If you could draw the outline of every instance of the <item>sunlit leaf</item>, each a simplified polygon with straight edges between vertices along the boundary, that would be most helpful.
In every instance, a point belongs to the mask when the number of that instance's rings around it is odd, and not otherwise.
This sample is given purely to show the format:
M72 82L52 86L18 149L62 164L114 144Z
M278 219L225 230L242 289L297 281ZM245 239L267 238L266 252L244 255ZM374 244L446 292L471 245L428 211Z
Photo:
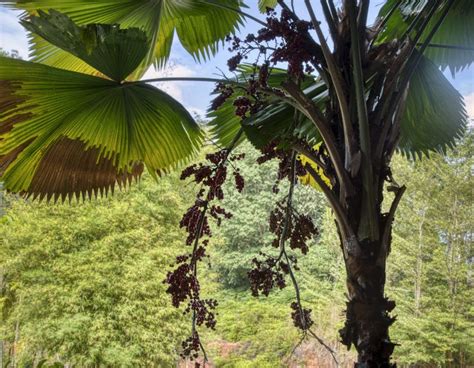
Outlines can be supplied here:
M94 76L68 71L30 62L0 57L0 104L2 108L0 119L0 158L1 178L8 190L43 196L78 194L89 194L93 191L107 189L115 182L123 183L140 174L143 163L153 175L174 168L195 154L202 141L201 130L187 111L176 101L162 91L152 86L140 83L120 83Z
M274 9L277 5L277 0L259 0L258 3L259 9L262 13L266 11L267 7L268 8Z
M158 0L154 1L144 0L66 0L62 1L52 0L4 0L3 3L9 6L25 10L30 14L35 14L40 9L45 10L54 9L67 15L75 22L80 25L91 24L119 24L123 28L137 27L145 31L150 41L151 46L143 63L134 75L135 79L142 75L152 63L158 66L163 66L170 54L173 37L175 33L185 49L197 60L206 59L215 53L227 35L236 31L243 22L242 15L231 9L239 9L242 5L240 0L221 0L216 4L208 0ZM90 72L90 67L76 57L61 50L40 38L31 35L31 55L34 61L42 62L52 66L82 72Z

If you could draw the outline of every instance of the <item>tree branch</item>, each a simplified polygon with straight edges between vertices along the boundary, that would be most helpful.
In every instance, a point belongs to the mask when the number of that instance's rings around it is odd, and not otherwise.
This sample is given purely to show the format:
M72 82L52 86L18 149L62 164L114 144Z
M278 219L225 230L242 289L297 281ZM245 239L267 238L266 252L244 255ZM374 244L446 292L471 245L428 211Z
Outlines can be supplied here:
M327 23L331 34L332 39L333 39L335 43L337 39L338 41L339 35L337 29L337 18L334 17L330 10L328 5L327 0L321 0L321 6Z
M403 195L406 190L406 186L401 186L403 187L398 188L388 214L386 220L382 237L382 241L381 246L380 253L378 257L378 263L385 265L385 260L387 255L390 235L395 214L401 199Z

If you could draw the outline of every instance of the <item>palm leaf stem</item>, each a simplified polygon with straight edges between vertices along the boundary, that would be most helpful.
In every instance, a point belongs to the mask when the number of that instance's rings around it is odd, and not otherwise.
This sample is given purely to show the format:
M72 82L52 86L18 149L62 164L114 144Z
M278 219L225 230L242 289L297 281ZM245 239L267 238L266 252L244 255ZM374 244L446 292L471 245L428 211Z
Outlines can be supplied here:
M332 191L312 166L308 162L304 167L306 170L313 178L320 187L327 199L330 205L333 210L338 223L340 226L343 239L357 239L351 227L343 209L340 203L335 195ZM345 248L344 250L345 254L346 252Z
M376 26L375 35L372 40L375 40L380 32L385 26L389 20L395 12L399 7L403 0L398 0L385 16L382 18Z
M171 82L175 81L182 82L198 82L221 83L231 85L246 89L249 87L243 83L236 80L228 79L223 79L204 77L161 77L159 78L155 78L137 81L128 82L124 82L124 84L137 84L159 82ZM270 94L278 99L298 108L292 99L285 97L280 94L276 93L270 89L263 89L262 92Z
M440 48L458 50L469 51L473 51L474 53L474 47L470 47L458 45L453 45L441 44L431 43L427 45L426 46L426 47L433 48ZM421 46L425 43L417 43L417 46Z
M427 11L430 13L436 11L437 8L440 3L440 0L437 0L432 2L428 1L423 8L414 18L402 36L401 39L402 40L406 39L410 34L418 25L424 18L425 22L428 18L429 21L430 17L430 16L425 17L425 12ZM431 8L430 10L430 6L431 4ZM424 27L421 28L424 29Z
M398 0L383 18L377 20L377 23L375 27L375 31L370 43L369 48L373 43L377 38L380 33L384 28L387 23L398 8L402 2L404 0Z
M321 6L329 29L333 40L337 40L338 36L337 25L337 18L334 18L334 17L329 8L328 4L326 0L322 0L321 2Z
M313 123L321 135L325 144L334 167L341 187L341 192L345 195L351 195L353 192L353 187L348 175L348 173L344 168L336 142L334 135L318 109L310 98L304 94L302 90L292 81L287 81L282 85L286 92L296 101L298 110L304 113Z
M334 1L332 0L326 0L329 6L329 8L331 12L333 18L337 20L338 18L337 10L334 4Z
M323 33L320 27L320 24L316 16L310 0L305 0L305 4L307 8L315 30L317 34L328 69L336 94L339 103L339 107L341 112L344 131L345 157L345 169L349 170L351 165L353 150L353 131L349 107L345 96L342 77L338 69L335 61L326 41Z
M292 144L292 148L299 153L302 154L307 157L313 161L326 173L324 173L327 177L327 165L322 162L318 157L303 145L298 143Z
M423 34L431 20L433 16L438 9L439 5L440 5L442 0L437 0L433 7L431 8L425 18L424 18L419 30L418 31L413 41L414 44L413 49L417 48L416 47L416 45L420 40ZM440 18L444 20L444 16ZM425 44L428 38L424 41ZM430 40L431 40L432 37L428 39Z
M366 219L367 223L361 225L361 230L365 230L364 225L368 226L368 235L371 240L378 240L379 232L376 211L374 183L370 133L367 108L365 98L364 84L361 57L360 41L356 10L356 0L349 0L349 12L351 39L352 67L355 89L359 130L360 144L360 148L362 155L362 164L363 196L367 200L362 202L366 204L367 208L365 208L367 216L361 218Z
M365 35L368 13L369 10L370 0L361 0L361 3L359 8L359 12L357 18L358 25L361 37Z

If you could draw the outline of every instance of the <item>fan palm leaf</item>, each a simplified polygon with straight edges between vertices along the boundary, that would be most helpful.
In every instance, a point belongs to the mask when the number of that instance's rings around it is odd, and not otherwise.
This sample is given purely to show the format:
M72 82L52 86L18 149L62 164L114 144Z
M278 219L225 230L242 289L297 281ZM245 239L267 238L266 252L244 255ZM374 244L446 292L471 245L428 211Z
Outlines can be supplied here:
M97 23L106 24L119 24L124 28L139 28L144 30L151 42L151 46L146 57L134 76L136 78L142 75L150 65L163 66L169 57L175 33L183 46L196 60L206 59L217 51L220 43L224 40L225 36L237 30L243 19L239 12L230 9L239 9L241 5L240 0L220 0L220 6L205 0L160 0L156 1L140 0L68 0L61 1L52 0L3 0L6 4L26 11L25 17L40 10L54 9L71 17L73 21L80 25ZM74 56L65 52L41 38L30 34L31 55L33 60L57 67L82 72L90 72L89 66Z
M202 142L202 131L183 106L161 90L141 82L124 82L125 78L139 66L145 56L148 43L145 33L137 29L121 30L118 26L102 25L77 26L62 15L55 12L48 14L41 12L38 18L33 19L27 26L64 49L72 52L105 77L100 77L61 69L37 63L4 57L0 57L0 174L6 188L11 191L50 197L55 194L63 196L85 194L110 189L116 182L123 184L140 174L145 165L154 176L180 164L196 153ZM67 32L57 33L58 26L66 26Z
M453 74L465 68L474 62L474 39L472 35L474 31L474 2L470 0L455 0L442 24L435 34L430 43L432 46L425 51L425 55L438 65L443 69L449 68ZM420 13L427 3L429 4L428 0L402 0L398 8L389 19L380 40L383 41L398 39L403 35L418 13ZM427 26L420 40L421 44L422 43L439 19L447 2L442 2ZM381 9L379 16L384 18L390 10L396 5L398 0L388 0ZM419 29L414 27L413 34Z

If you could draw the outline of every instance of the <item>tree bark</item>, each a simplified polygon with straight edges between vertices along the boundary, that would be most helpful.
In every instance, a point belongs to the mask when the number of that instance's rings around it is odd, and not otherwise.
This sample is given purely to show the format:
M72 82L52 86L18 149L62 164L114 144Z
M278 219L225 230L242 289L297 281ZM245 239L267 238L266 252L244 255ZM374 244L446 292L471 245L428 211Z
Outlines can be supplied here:
M377 187L376 221L379 225L378 233L374 239L359 236L357 240L345 238L344 233L340 232L341 245L343 250L347 277L347 302L345 326L339 331L343 344L350 348L353 344L358 353L358 360L354 367L359 368L393 368L397 366L390 361L396 344L390 340L389 329L396 319L389 315L395 307L395 302L388 299L385 295L386 269L386 263L391 247L391 239L392 225L397 207L406 188L404 186L400 187L394 181L390 190L395 195L388 213L382 213L383 187L381 183ZM360 196L356 196L347 203L346 215L354 234L365 223L363 217L368 215L362 204L363 200Z
M391 368L396 366L389 361L396 345L390 341L389 328L395 319L388 314L395 308L395 302L389 300L384 294L385 280L385 256L381 264L378 252L382 249L381 242L377 242L370 244L362 244L360 254L349 254L346 260L347 280L348 299L346 313L346 320L344 328L340 330L340 335L344 344L349 348L354 345L358 353L358 361L354 366L358 368Z

